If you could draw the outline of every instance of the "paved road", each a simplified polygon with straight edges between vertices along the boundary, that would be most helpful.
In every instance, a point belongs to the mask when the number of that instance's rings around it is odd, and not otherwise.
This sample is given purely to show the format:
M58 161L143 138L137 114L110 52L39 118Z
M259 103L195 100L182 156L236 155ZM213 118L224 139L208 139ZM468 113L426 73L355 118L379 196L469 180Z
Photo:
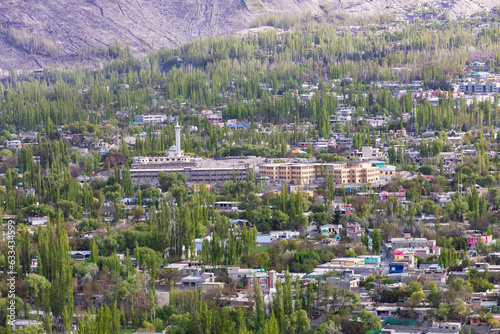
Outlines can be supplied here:
M309 237L314 238L317 233L318 233L317 230L316 224L312 223L314 224L309 224L306 230L305 234L309 233Z
M382 273L384 273L388 274L389 272L390 257L389 253L383 248L381 248L381 258L384 260L381 260L381 263Z

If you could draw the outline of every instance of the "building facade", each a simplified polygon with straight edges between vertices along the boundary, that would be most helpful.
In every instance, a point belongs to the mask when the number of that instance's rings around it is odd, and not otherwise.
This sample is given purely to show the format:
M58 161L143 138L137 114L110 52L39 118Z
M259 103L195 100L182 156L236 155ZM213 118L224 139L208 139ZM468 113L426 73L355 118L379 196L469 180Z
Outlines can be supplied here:
M328 164L323 165L318 163L313 163L309 164L303 163L269 163L259 165L259 173L260 177L268 177L270 181L282 180L287 183L292 183L307 184L314 180L324 176L328 173L332 173L333 181L337 184L368 183L380 181L380 167L374 167L370 162L348 161L348 162Z
M138 116L134 116L134 122L142 124L147 123L162 123L168 120L166 115L136 115Z
M266 176L273 182L279 180L285 181L287 183L294 183L305 184L309 183L317 178L318 168L318 164L310 164L288 163L269 163L265 164L259 165L259 174L261 177Z

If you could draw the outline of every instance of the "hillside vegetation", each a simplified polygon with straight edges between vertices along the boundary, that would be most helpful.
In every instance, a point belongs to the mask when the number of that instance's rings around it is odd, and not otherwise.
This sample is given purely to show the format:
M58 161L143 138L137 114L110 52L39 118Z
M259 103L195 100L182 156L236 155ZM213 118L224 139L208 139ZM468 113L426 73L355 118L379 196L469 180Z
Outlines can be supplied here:
M314 15L328 15L335 20L342 20L337 15L349 14L365 17L377 14L395 12L403 16L413 10L415 5L421 5L427 2L439 4L442 2L409 0L402 4L396 1L378 0L368 2L356 0L300 0L160 0L156 1L134 0L62 0L28 1L6 0L1 2L0 29L0 74L6 75L6 71L11 68L20 68L36 69L52 63L73 63L81 60L83 54L93 55L84 59L92 65L96 59L95 54L105 54L98 51L106 48L117 40L129 46L134 55L145 54L154 49L177 46L190 41L215 35L231 33L249 28L262 15L310 13ZM463 0L452 2L446 12L453 18L460 15L489 9L498 4L493 0L479 0L471 2Z

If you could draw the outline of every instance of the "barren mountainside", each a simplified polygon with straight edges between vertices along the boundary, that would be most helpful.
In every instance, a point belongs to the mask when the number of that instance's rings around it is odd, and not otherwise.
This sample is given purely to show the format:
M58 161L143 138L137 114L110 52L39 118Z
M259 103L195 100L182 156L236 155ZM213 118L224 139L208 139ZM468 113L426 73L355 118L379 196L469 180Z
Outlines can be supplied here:
M0 71L16 68L36 69L52 63L70 63L79 60L78 56L79 52L88 52L93 48L105 47L117 40L129 45L133 54L139 54L166 46L175 46L194 39L220 34L231 33L248 28L259 15L278 13L299 13L303 12L320 13L326 11L358 15L371 15L394 11L401 14L411 10L410 5L424 2L419 0L408 0L403 3L395 0L373 0L369 1L357 0L1 0L0 5ZM450 2L447 9L452 17L457 15L470 14L484 9L488 10L499 3L495 0L457 0Z

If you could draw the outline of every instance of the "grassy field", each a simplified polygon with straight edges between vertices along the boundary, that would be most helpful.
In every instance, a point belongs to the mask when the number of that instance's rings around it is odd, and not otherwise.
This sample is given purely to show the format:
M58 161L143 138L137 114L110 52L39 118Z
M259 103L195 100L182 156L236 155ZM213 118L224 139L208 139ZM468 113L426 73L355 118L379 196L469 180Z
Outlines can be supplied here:
M268 249L272 248L272 246L268 245L264 246L257 246L256 249L258 252L262 252L267 250Z

